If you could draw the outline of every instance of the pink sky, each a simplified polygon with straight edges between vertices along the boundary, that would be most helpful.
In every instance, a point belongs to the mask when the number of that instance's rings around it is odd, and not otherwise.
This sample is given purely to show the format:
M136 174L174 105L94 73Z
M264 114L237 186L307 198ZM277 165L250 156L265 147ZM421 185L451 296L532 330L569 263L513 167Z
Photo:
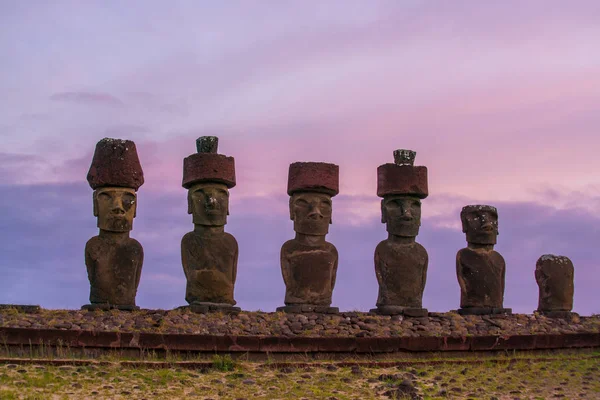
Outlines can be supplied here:
M220 136L220 152L236 157L238 185L232 192L232 223L237 214L287 216L285 193L288 164L295 161L326 161L340 165L341 200L335 203L335 223L354 228L378 220L379 206L375 191L376 166L391 161L393 149L404 148L417 150L416 164L429 167L431 196L423 204L424 225L458 229L457 208L467 203L531 204L557 211L587 212L591 217L600 212L600 115L597 110L600 99L600 4L596 1L505 1L501 2L337 1L309 4L297 1L170 3L156 1L122 2L3 2L0 6L0 50L2 57L0 112L0 182L3 191L30 185L61 185L83 183L96 141L106 136L135 140L147 179L139 198L186 197L181 185L182 159L195 151L194 139L207 134ZM158 233L136 229L132 236L151 238ZM151 277L166 273L155 264ZM179 220L191 224L182 208ZM94 233L90 203L90 221L89 237Z

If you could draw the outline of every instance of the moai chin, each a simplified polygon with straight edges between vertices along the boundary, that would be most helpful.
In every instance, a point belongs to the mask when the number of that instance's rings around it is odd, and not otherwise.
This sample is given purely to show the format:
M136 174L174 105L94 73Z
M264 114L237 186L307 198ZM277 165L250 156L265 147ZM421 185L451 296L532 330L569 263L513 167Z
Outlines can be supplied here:
M573 307L574 285L574 269L572 261L567 257L547 254L542 256L537 260L535 274L536 281L539 287L539 296L538 313L554 318L570 318L576 314L571 312Z
M498 213L495 207L487 205L470 205L463 207L461 213L462 226L469 246L457 252L456 263L457 276L461 291L461 298L459 314L466 315L511 314L511 309L503 308L503 302L505 283L505 262L503 257L494 250L498 234Z
M85 261L91 288L89 305L84 305L81 309L109 309L134 310L140 308L134 303L140 279L143 261L143 248L138 241L130 237L137 206L137 190L144 182L143 172L139 160L134 142L127 140L104 138L97 143L87 179L93 191L93 212L97 219L99 234L88 241L85 248Z
M426 279L428 263L428 254L424 247L415 241L421 224L421 200L428 196L427 168L423 166L413 166L416 152L409 150L395 150L394 155L395 163L388 163L379 166L377 170L377 195L383 198L381 202L382 223L386 224L388 238L377 245L374 257L375 271L379 287L377 307L370 312L386 315L427 316L429 312L421 306Z
M332 198L339 193L339 167L335 164L311 162L295 162L289 166L288 187L290 216L296 233L295 238L283 244L280 259L283 278L286 286L285 306L277 308L277 311L296 313L309 312L335 313L339 311L337 307L330 307L332 300L332 294L335 284L338 262L338 252L334 245L324 240L332 220Z
M192 214L194 229L183 236L181 244L182 265L187 282L185 300L190 304L189 308L194 312L205 313L211 311L220 311L228 313L238 313L241 308L235 307L234 288L237 273L238 247L236 239L224 230L229 212L229 190L236 185L234 158L217 154L218 138L213 136L204 136L197 140L197 153L184 158L183 169L183 181L182 186L188 190L188 214Z

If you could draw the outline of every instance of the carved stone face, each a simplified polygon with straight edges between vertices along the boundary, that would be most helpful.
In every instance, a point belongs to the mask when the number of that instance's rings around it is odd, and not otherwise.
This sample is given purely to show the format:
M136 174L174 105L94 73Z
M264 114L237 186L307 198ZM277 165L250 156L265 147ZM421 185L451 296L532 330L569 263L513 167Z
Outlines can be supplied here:
M467 242L471 243L492 245L496 244L498 232L498 214L492 211L483 209L461 213L461 217L463 228L463 232L466 233Z
M421 223L421 200L413 196L391 195L385 197L382 201L381 205L382 209L382 223L386 223L386 228L388 232L394 235L405 237L417 237Z
M193 223L197 225L216 226L224 226L227 222L227 215L229 215L229 192L226 185L218 183L198 183L189 188L188 193L188 214L193 214Z
M98 219L98 228L106 231L119 232L126 232L132 230L133 220L136 214L137 198L136 193L134 189L118 187L103 187L94 191L93 198L94 214Z
M302 192L294 193L290 198L290 217L294 222L294 230L299 233L310 235L326 235L328 232L328 227L332 222L332 201L330 195L314 192Z

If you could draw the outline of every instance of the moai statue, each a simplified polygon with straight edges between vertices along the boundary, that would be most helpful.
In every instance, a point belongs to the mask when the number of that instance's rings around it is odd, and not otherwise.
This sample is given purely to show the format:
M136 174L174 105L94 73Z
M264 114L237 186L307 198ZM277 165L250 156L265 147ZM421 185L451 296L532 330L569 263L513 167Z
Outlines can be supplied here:
M498 214L495 207L487 205L469 205L462 208L461 217L463 231L466 235L468 247L460 250L457 254L456 263L457 276L461 291L461 308L458 313L464 315L511 314L511 309L503 308L503 302L505 283L505 262L502 256L494 250L498 234Z
M413 166L416 152L408 150L395 150L394 154L395 164L387 163L378 167L377 196L384 198L381 202L382 223L386 224L388 238L378 244L374 255L375 271L379 285L379 293L377 301L377 308L370 311L378 314L389 315L401 314L418 317L428 315L427 309L422 308L422 299L426 281L428 262L428 254L424 247L415 241L421 224L421 199L428 197L427 167L423 166Z
M190 309L195 312L204 313L211 311L219 311L227 313L238 313L241 308L235 307L234 288L237 273L238 247L236 239L224 230L229 212L229 190L236 185L234 158L217 153L218 137L206 136L197 140L197 153L184 158L183 169L183 187L188 190L188 213L193 215L194 230L184 235L181 244L182 263L187 282L185 299L190 305Z
M535 276L539 289L539 299L538 312L549 317L558 318L570 318L576 314L571 312L573 307L574 285L574 269L573 264L569 258L563 256L547 255L543 255L537 261L536 265Z
M282 273L286 289L285 302L286 306L277 308L277 311L295 313L308 312L335 313L339 311L337 307L330 307L335 283L338 263L338 252L334 245L324 240L332 220L332 197L339 193L339 167L333 164L310 162L296 162L289 166L288 187L290 215L296 233L295 238L283 244L280 257Z
M90 294L90 304L82 307L84 309L111 309L132 310L139 309L135 303L135 299L142 269L143 259L143 248L138 241L130 237L137 206L137 190L144 182L143 172L139 160L134 142L127 140L104 138L97 143L87 179L93 191L93 210L96 217L99 234L88 241L85 248L85 262L91 287Z

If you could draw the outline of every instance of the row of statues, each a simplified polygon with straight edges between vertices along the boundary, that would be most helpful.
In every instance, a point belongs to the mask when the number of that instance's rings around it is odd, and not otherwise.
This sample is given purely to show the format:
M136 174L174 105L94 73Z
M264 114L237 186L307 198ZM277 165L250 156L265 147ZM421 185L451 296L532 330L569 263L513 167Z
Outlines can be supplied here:
M87 179L93 191L94 214L98 220L99 234L86 243L85 260L91 287L90 302L84 309L136 309L135 299L143 262L143 249L139 242L129 236L136 213L137 191L145 180L133 141L106 138L97 143ZM188 213L192 215L194 229L183 236L181 243L182 264L187 283L185 298L194 312L220 311L230 313L239 312L234 296L238 256L237 240L224 230L229 212L229 192L236 184L234 158L218 154L218 137L207 136L197 139L197 153L184 158L182 186L187 189ZM286 288L285 305L276 310L293 313L309 312L336 313L338 309L331 306L338 265L338 251L326 238L332 219L332 198L339 193L339 166L329 163L298 162L290 164L288 178L289 211L296 236L282 245L280 258L281 270ZM414 165L415 151L395 150L393 163L382 164L377 170L377 194L381 199L381 215L389 236L375 248L374 262L379 291L376 306L371 312L384 315L426 316L429 311L421 307L428 266L428 251L416 241L421 223L421 203L428 195L427 167ZM512 312L503 306L506 267L504 259L494 248L498 234L498 214L496 208L488 205L470 205L462 208L461 219L468 246L457 253L456 271L461 293L459 314L504 314ZM570 316L573 300L573 265L567 257L545 255L538 260L535 273L540 292L538 311L551 316Z

